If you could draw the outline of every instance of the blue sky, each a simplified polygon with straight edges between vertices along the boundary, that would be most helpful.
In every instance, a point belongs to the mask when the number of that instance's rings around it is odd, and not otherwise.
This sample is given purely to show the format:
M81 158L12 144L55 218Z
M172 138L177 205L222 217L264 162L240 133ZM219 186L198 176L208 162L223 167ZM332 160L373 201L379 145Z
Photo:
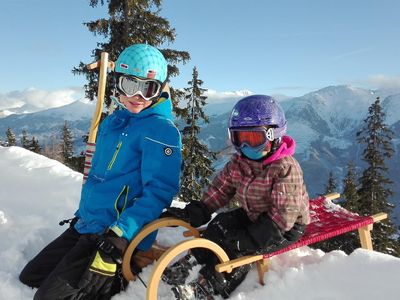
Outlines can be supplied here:
M168 19L177 32L176 42L168 46L176 49L189 51L192 58L190 62L181 68L182 74L171 82L177 87L185 87L191 76L193 66L197 66L200 78L204 81L203 87L219 91L249 90L256 93L296 96L331 85L348 84L367 88L400 87L400 1L392 0L325 0L283 0L279 1L259 0L236 1L232 0L164 0L160 15ZM47 91L81 87L86 82L82 76L72 76L71 69L81 61L90 62L90 54L99 38L92 35L82 23L105 16L106 8L91 8L86 0L2 0L0 6L0 26L2 67L0 73L0 94L4 95L16 90L20 91L31 87Z

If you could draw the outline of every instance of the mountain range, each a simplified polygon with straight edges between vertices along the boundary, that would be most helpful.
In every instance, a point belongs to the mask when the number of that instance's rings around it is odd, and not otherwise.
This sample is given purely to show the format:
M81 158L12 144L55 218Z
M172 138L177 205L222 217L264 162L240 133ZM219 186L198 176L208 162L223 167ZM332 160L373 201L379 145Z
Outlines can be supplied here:
M393 189L395 193L391 200L395 205L394 218L396 223L400 225L400 179L397 175L400 171L400 140L398 134L400 127L400 93L371 90L345 85L331 86L295 98L277 97L285 111L288 124L288 134L295 139L297 146L295 157L299 160L303 169L308 190L311 196L324 193L328 178L329 171L333 173L340 192L342 188L342 181L347 171L346 166L349 161L354 161L360 176L363 168L362 154L363 148L356 141L356 133L363 125L363 121L367 116L369 106L380 96L383 110L386 114L386 123L395 133L393 144L396 153L388 162L390 179L394 182ZM88 131L95 104L77 101L68 105L32 113L14 114L0 118L0 139L4 139L7 128L11 128L16 135L20 135L23 129L27 130L28 134L36 137L41 144L49 143L50 139L56 137L66 120L69 124L75 139L75 149L77 153L85 148L81 137ZM209 91L206 105L204 109L209 118L209 123L203 124L200 137L212 150L218 152L218 159L215 164L216 169L221 168L234 150L229 144L227 137L227 123L231 109L237 100L252 93L247 91L219 94Z

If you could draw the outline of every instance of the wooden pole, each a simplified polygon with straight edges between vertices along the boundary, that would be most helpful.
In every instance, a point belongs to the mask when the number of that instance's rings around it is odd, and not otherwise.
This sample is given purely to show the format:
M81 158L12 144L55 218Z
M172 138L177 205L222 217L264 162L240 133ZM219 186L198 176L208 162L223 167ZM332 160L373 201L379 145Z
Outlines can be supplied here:
M108 52L102 52L101 55L99 75L99 81L98 86L97 99L96 108L93 116L89 133L88 143L95 143L99 124L103 108L104 102L106 83L107 74L108 60ZM97 67L99 63L89 64L88 68L93 67L91 66Z
M114 68L114 62L108 62L108 52L102 52L100 61L89 64L86 66L88 70L91 70L99 68L99 79L98 86L97 99L95 111L92 118L91 127L90 126L88 141L86 146L84 168L83 184L85 183L91 167L92 158L94 154L96 143L95 145L98 128L100 121L104 103L106 85L107 73L107 68Z

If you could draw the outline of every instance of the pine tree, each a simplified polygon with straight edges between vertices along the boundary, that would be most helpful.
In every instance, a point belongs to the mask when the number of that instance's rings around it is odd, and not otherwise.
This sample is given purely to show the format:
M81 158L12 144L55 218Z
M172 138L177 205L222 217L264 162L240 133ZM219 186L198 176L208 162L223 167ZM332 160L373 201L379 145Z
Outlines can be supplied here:
M40 154L42 149L41 148L41 147L38 140L34 137L32 137L32 138L29 142L28 148L27 149L33 152Z
M16 146L16 137L12 130L10 129L12 128L8 128L6 132L7 141L6 142L7 146Z
M355 167L353 163L349 162L347 166L347 172L346 176L343 180L344 189L341 197L345 200L339 204L347 210L354 212L358 211L358 207L357 207L359 199L357 192L357 188ZM357 232L352 231L348 233L337 236L325 241L318 244L318 248L326 252L334 250L341 250L349 254L353 252L356 249L360 247L360 243Z
M206 89L200 87L204 82L198 78L198 72L195 66L193 70L193 74L192 80L188 82L189 87L185 88L185 98L187 102L186 113L186 126L182 129L183 152L183 170L181 180L181 184L180 197L182 201L200 200L203 188L209 184L209 178L213 173L212 162L215 158L215 154L208 149L208 147L200 142L198 137L200 130L199 123L202 122L208 123L209 121L203 110L207 97L203 95Z
M174 42L176 37L175 29L170 27L169 21L159 15L162 0L90 0L90 7L96 7L108 3L108 10L109 18L100 19L85 23L90 32L94 34L102 37L102 41L97 44L98 48L92 51L92 56L96 61L100 59L101 52L105 51L109 53L109 59L115 61L118 55L127 47L133 44L140 43L145 43L157 47ZM179 75L178 63L184 63L190 59L189 53L184 51L179 51L171 49L162 49L161 51L169 63L168 72L170 77ZM88 99L94 100L97 92L98 73L86 70L85 65L82 61L78 67L73 69L73 74L84 74L89 82L85 87L85 92ZM106 92L106 97L107 105L109 105L109 97L112 93L112 76L108 76L108 80ZM171 99L176 99L173 94ZM177 107L176 102L173 107Z
M69 161L69 162L68 166L72 169L83 174L84 169L85 153L86 152L82 151L81 152L79 155L71 157L71 158Z
M28 134L26 130L24 129L23 131L22 129L21 145L23 148L28 149L29 149L30 143L30 142L28 138Z
M364 125L361 130L357 133L357 142L365 146L363 153L363 160L367 165L359 180L360 186L358 193L359 196L358 213L362 215L369 215L381 212L385 212L389 215L388 219L380 223L374 224L373 239L374 249L384 253L400 256L400 246L398 242L394 237L397 231L390 218L390 214L392 211L392 206L387 199L392 195L391 187L392 182L388 177L388 168L386 165L385 160L391 157L394 153L393 147L391 141L394 135L385 123L385 114L382 109L379 97L369 108L367 117L364 121Z
M344 251L348 254L352 252L355 248L359 248L359 243L355 236L353 232L337 236L327 240L317 243L311 246L322 250L325 252L329 252L335 250L340 250ZM327 184L325 188L325 195L330 193L337 192L337 185L332 170L329 174ZM352 246L356 241L357 246L354 248Z
M328 180L327 184L325 188L325 195L328 194L332 193L337 191L337 188L336 179L335 179L332 171L330 171L329 174Z
M70 161L73 156L73 139L72 135L71 130L66 120L61 130L60 138L61 140L59 148L59 152L61 160L67 165L69 165Z
M342 195L345 201L342 204L343 207L350 211L359 211L359 209L358 205L360 201L359 201L357 181L357 176L354 163L353 162L349 162L347 166L347 173L344 179L343 178L343 183L344 189Z

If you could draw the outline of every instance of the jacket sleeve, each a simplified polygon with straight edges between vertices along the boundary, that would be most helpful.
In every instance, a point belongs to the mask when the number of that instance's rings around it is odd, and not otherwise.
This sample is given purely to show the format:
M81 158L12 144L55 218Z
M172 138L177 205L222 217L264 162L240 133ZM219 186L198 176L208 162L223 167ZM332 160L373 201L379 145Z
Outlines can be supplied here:
M221 172L214 178L212 182L208 188L204 193L201 201L203 202L208 209L210 213L212 213L228 204L228 203L232 198L235 195L236 189L232 179L232 174L235 164L234 160L227 163Z
M302 224L308 224L309 215L308 204L308 195L304 183L302 170L301 169L297 162L293 161L293 163L289 163L279 166L274 167L279 168L278 175L274 179L271 194L271 208L268 213L271 218L279 227L282 231L289 231L293 226L295 222L299 222Z
M179 191L179 185L181 162L181 141L179 132L172 123L169 125L154 123L154 130L149 134L144 137L141 148L142 152L141 175L143 190L141 197L137 198L132 206L123 211L120 217L110 228L119 235L130 240L138 233L144 225L158 218L164 208L170 206L173 198ZM159 126L164 125L164 127Z

